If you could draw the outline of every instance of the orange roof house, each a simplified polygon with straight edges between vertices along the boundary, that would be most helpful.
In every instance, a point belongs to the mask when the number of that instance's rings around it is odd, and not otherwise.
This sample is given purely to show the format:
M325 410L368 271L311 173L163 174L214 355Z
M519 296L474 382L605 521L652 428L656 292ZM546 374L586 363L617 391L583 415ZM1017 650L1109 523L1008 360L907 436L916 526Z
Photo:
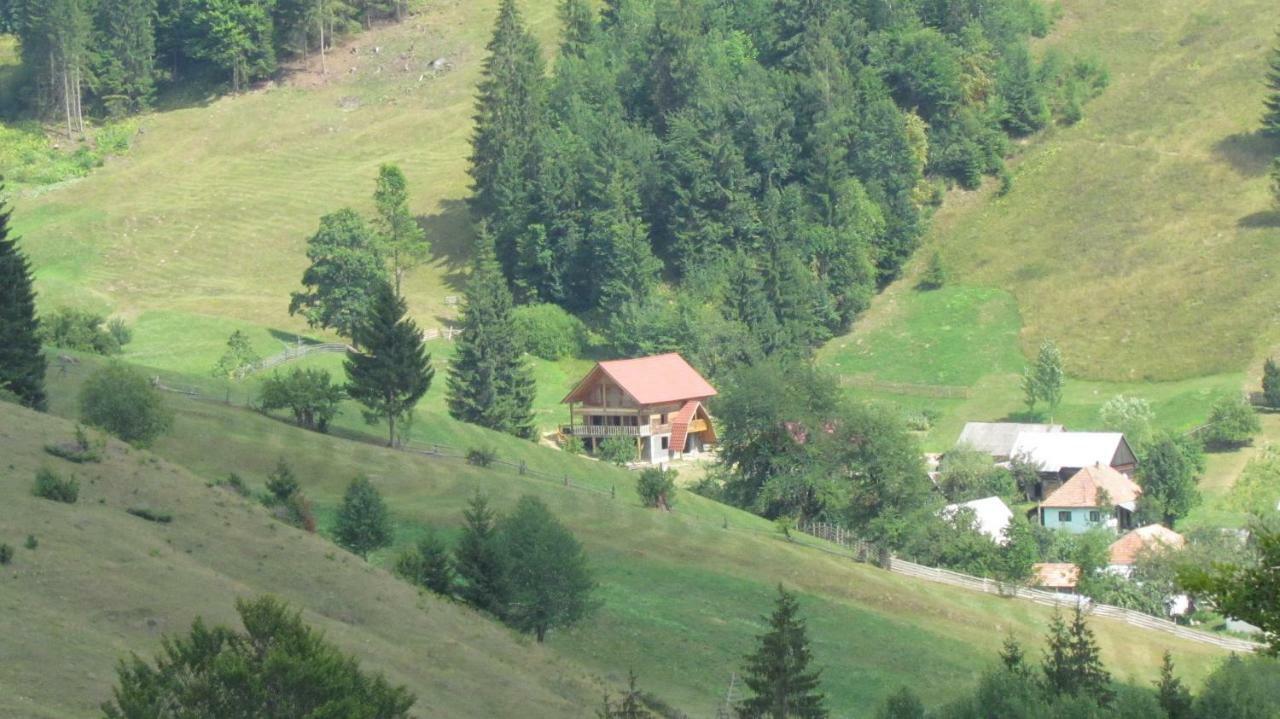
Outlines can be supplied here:
M715 428L704 404L718 392L676 352L647 357L598 362L561 402L569 405L569 424L562 427L562 434L580 438L589 452L595 452L607 438L620 436L635 440L637 462L659 463L687 454L695 454L716 443Z
M1186 545L1186 539L1180 534L1159 524L1152 524L1131 531L1110 545L1109 550L1111 568L1131 567L1142 550L1163 547L1174 549L1179 549Z
M1037 508L1040 521L1045 527L1065 530L1077 533L1101 526L1117 529L1131 528L1137 501L1142 492L1141 487L1124 474L1111 467L1100 464L1080 469L1065 483L1049 495Z

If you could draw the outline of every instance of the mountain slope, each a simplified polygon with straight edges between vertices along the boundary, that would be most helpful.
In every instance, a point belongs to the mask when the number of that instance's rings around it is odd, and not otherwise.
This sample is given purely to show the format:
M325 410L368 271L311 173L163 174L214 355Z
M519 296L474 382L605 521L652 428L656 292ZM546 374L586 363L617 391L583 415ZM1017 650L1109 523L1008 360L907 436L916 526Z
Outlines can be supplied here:
M489 493L497 510L507 511L523 493L540 497L582 539L600 584L601 609L579 627L549 635L548 646L554 655L576 661L616 686L634 669L643 687L696 717L710 713L763 627L761 620L779 581L798 592L813 635L816 661L825 668L824 687L836 715L865 716L902 684L929 686L928 700L941 703L967 689L995 655L1009 631L1038 649L1051 612L1046 608L910 579L811 548L822 543L804 538L786 541L767 520L682 492L673 514L641 508L634 490L634 474L460 423L433 412L421 412L415 422L430 439L460 450L483 445L556 479L522 476L510 467L477 468L455 459L429 457L382 448L356 425L339 423L339 437L306 432L244 409L174 396L178 419L174 434L159 441L154 452L211 480L235 471L257 487L281 457L294 467L326 530L345 486L356 473L366 474L383 493L397 523L396 547L375 554L373 563L385 566L429 525L452 539L461 524L461 511L476 489ZM1174 651L1189 680L1196 683L1221 654L1211 648L1100 619L1098 632L1106 660L1119 678L1152 679L1165 648ZM52 406L57 413L72 414L75 387L94 362L86 358L83 364L55 377Z
M578 666L528 642L465 607L417 594L411 587L317 537L276 522L256 503L207 484L185 469L113 441L102 464L74 465L43 453L43 444L69 440L73 426L62 420L0 402L0 444L5 465L0 470L0 540L16 548L12 564L0 568L0 613L4 618L4 640L0 645L0 717L88 717L110 696L116 660L134 651L149 658L158 648L161 634L185 632L195 617L237 625L234 598L273 593L302 609L307 622L325 631L329 639L417 694L415 716L589 716L602 688ZM70 506L34 497L30 492L33 475L42 466L80 478L80 501ZM125 509L140 506L172 513L172 524L157 524L126 514ZM39 541L35 551L22 547L28 533Z

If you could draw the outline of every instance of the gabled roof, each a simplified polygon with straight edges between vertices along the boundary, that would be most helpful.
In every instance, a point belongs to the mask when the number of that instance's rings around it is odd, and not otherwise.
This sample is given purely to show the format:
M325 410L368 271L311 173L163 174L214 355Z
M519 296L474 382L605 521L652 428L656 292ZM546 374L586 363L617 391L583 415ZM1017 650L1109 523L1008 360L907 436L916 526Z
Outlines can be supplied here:
M1018 434L1010 456L1021 455L1040 465L1042 472L1056 472L1064 467L1073 468L1101 465L1110 466L1122 447L1128 448L1122 433L1103 432L1030 432Z
M1080 569L1077 565L1070 563L1037 563L1032 566L1032 584L1049 588L1076 588L1079 579Z
M1105 490L1110 499L1110 506L1117 506L1134 502L1142 492L1141 488L1127 476L1108 466L1096 465L1081 469L1043 501L1040 506L1055 508L1094 508L1101 507L1099 500L1099 490Z
M964 426L956 445L967 445L997 457L1012 457L1013 448L1020 433L1038 433L1063 432L1064 426L1055 424L1009 423L1004 422L968 422Z
M967 502L947 505L939 513L940 517L949 518L962 508L968 508L974 512L978 529L994 541L1002 544L1005 540L1004 532L1013 517L1013 512L997 495Z
M1159 524L1152 524L1131 531L1109 546L1110 565L1131 565L1140 551L1145 548L1151 548L1161 546L1177 549L1185 546L1185 538L1176 532Z
M592 385L593 381L602 374L608 377L639 404L656 404L708 398L717 394L715 389L676 352L646 357L599 362L585 378L564 398L561 402L583 401L578 395Z

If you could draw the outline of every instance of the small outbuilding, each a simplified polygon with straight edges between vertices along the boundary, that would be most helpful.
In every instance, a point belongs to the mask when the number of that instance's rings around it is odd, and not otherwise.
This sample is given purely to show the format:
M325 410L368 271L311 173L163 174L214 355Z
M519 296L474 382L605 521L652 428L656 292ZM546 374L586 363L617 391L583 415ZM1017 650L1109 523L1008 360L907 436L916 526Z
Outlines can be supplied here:
M1080 567L1072 563L1038 563L1033 565L1031 583L1039 588L1064 593L1076 593L1080 575Z
M1186 540L1182 535L1159 524L1150 524L1127 533L1110 545L1108 571L1126 577L1131 576L1136 558L1142 551L1162 548L1180 549L1186 545Z
M1003 545L1007 541L1005 532L1013 517L1013 512L999 497L994 496L965 502L948 505L938 512L940 517L950 519L963 509L971 510L974 514L978 530L995 542Z

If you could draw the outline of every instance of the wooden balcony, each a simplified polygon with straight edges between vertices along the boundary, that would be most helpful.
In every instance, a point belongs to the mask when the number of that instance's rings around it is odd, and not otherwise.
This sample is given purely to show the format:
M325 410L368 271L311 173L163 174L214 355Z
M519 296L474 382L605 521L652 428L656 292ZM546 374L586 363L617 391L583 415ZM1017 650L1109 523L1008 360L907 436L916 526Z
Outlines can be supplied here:
M703 432L709 428L706 419L696 418L689 423L688 432L691 434Z
M653 427L649 425L634 426L620 425L575 425L571 428L573 436L586 437L600 437L623 436L633 437L650 436L653 432ZM566 434L570 434L570 428L566 426L561 429Z

